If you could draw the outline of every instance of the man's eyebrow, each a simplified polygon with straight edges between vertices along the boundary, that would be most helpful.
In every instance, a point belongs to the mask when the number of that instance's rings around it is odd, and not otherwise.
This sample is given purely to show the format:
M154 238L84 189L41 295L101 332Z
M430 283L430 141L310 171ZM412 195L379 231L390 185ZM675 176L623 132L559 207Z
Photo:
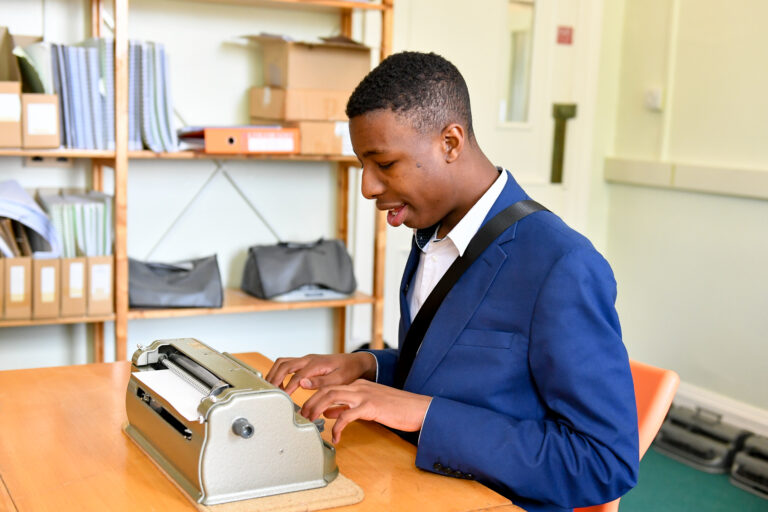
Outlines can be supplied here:
M362 156L365 157L373 155L377 155L385 153L385 151L383 150L377 149L374 149L364 152Z

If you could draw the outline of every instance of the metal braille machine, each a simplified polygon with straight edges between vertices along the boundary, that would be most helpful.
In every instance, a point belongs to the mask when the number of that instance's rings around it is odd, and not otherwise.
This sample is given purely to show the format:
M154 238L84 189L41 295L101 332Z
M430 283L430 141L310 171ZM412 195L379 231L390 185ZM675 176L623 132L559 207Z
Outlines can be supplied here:
M174 481L198 503L209 505L325 486L338 475L334 448L320 437L322 425L303 418L289 396L263 379L261 373L225 353L220 353L195 339L184 338L154 341L149 347L141 347L133 354L131 373L126 392L127 425L124 430Z

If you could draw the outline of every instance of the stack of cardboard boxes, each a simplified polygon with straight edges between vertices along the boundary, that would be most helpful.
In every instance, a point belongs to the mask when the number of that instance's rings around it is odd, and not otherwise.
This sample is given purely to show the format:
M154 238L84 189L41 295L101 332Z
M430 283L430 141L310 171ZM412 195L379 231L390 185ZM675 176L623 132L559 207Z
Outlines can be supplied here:
M253 123L278 123L299 129L300 155L353 155L345 110L347 101L354 89L370 70L370 48L348 40L336 38L320 43L291 41L278 37L261 35L249 37L261 46L265 86L252 88L250 94L250 115Z
M60 128L58 98L56 94L22 93L22 82L17 57L12 53L15 45L24 46L40 39L21 36L12 37L7 27L0 27L0 148L58 148L60 144Z

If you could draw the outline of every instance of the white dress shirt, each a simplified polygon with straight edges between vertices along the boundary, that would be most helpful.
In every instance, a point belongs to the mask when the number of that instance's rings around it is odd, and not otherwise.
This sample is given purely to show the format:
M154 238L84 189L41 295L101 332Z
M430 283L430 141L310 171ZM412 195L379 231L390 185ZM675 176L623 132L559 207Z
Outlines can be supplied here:
M421 250L419 263L408 292L409 306L412 321L436 285L451 265L458 257L463 255L470 242L481 226L483 221L498 198L507 181L507 172L501 169L499 176L491 186L449 233L442 239L436 239L439 225L424 246L417 244Z

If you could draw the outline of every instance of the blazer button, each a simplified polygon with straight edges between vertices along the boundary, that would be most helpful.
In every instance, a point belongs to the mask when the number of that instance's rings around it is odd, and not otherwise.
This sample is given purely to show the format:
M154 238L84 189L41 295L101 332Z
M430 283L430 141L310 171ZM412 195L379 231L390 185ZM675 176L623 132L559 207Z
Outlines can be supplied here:
M443 470L443 466L439 463L437 463L437 462L433 464L433 469L436 471L441 471Z
M473 479L475 478L473 474L469 473L468 473L464 476L468 479Z

